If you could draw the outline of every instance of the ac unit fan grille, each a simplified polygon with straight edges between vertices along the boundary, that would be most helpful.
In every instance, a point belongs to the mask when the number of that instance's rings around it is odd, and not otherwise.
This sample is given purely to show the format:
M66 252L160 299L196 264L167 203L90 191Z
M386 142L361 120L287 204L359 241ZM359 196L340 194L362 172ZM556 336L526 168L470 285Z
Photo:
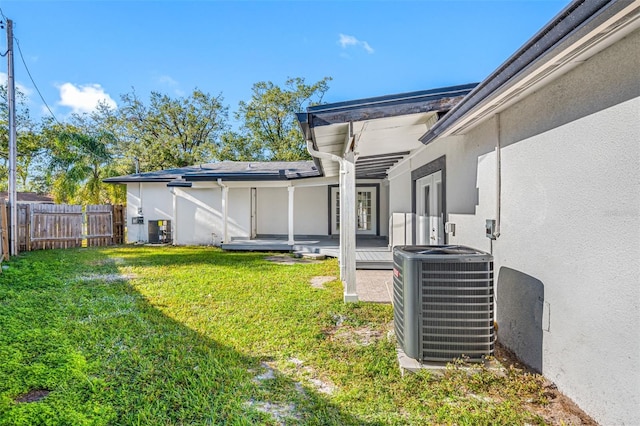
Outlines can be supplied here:
M450 361L455 358L466 357L472 360L480 360L482 356L492 354L494 349L493 308L493 262L436 262L423 260L420 264L420 288L422 312L421 333L422 359L430 361Z

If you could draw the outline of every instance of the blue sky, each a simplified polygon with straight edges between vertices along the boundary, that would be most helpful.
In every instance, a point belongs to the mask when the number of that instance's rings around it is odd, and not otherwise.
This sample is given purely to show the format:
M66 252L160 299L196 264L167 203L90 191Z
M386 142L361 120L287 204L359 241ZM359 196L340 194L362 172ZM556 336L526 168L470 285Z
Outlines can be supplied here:
M329 75L333 78L324 101L335 102L481 81L568 4L568 0L456 1L203 1L62 1L0 0L0 6L5 16L14 21L14 35L19 41L27 66L46 101L61 121L73 111L89 111L101 97L117 107L120 95L133 89L145 99L151 90L181 97L197 88L213 94L221 94L232 113L240 100L249 100L254 82L269 80L282 85L287 77L304 77L309 84ZM16 49L15 69L17 84L27 93L32 116L39 117L43 112L43 104L33 87ZM6 64L3 60L0 70L6 80ZM6 45L6 34L1 33L0 45Z

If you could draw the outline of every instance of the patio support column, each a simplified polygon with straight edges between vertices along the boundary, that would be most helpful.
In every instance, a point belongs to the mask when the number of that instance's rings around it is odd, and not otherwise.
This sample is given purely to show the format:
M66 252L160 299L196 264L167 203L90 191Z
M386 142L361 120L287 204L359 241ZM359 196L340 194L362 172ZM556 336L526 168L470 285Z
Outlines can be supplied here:
M341 269L344 268L342 280L344 287L344 302L357 302L358 298L356 286L356 184L355 161L354 153L350 151L343 157L342 168L341 207L340 215L341 237Z
M344 259L346 258L345 253L345 247L344 243L345 239L345 234L344 230L347 229L343 226L342 217L342 213L344 210L344 179L345 173L344 168L343 161L340 162L339 183L339 189L338 194L339 198L338 203L340 219L339 228L339 259L338 257L339 265L339 278L343 283L346 279L345 264Z
M172 236L172 244L177 246L178 232L178 217L177 219L178 201L177 188L171 188L170 191L172 195L173 207L173 215L172 219L173 223Z
M222 243L229 243L228 232L228 195L229 187L222 183L222 179L218 179L217 182L220 187L221 187L222 191L222 199L221 204L222 212L223 230Z
M289 185L288 190L288 245L294 245L294 197L295 187Z

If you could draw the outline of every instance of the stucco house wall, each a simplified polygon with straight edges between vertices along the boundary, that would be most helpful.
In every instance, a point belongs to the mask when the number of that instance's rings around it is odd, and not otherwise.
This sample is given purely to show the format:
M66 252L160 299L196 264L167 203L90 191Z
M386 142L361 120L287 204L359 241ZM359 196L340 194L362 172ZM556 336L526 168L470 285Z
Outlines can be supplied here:
M151 183L143 182L141 183L133 183L127 184L127 216L128 220L127 229L127 243L134 243L140 241L148 241L148 220L170 220L173 216L173 205L172 200L165 183ZM138 208L142 208L143 224L132 224L132 217L140 216Z
M313 236L328 235L328 190L326 186L318 187L301 187L295 189L294 202L294 227L296 234Z
M498 321L506 323L499 337L519 350L517 314L501 315L501 305L515 302L510 294L499 294L529 280L517 274L525 274L542 284L544 302L534 314L542 314L542 319L534 318L542 328L541 365L543 373L602 424L640 424L640 337L640 287L637 280L640 275L640 118L640 32L636 31L548 86L505 111L500 117L504 147L502 151L503 177L503 214L502 235L494 245L498 269ZM502 277L503 267L519 272ZM522 354L534 349L524 346Z
M278 187L274 188L257 188L257 233L260 235L286 235L288 232L288 191L286 187Z
M172 188L176 198L176 218L174 218L174 243L180 245L213 245L216 237L219 241L223 233L222 224L222 209L221 188L203 188L199 189L187 188ZM170 189L166 187L166 192L170 194Z
M640 165L640 31L635 31L562 76L461 136L436 139L390 175L390 210L411 208L406 187L411 171L444 155L446 159L447 220L456 224L456 235L448 235L449 243L469 245L493 253L497 275L497 315L499 339L530 365L539 370L601 424L640 424L640 340L638 333L640 329ZM496 219L496 143L499 136L501 143L501 235L493 242L484 236L485 219Z

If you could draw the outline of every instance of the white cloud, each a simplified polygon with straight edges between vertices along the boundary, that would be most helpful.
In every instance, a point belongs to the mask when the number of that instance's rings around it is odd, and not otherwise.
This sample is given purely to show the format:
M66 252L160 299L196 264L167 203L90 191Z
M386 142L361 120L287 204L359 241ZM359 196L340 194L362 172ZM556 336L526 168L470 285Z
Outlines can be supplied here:
M112 99L110 95L106 93L100 84L78 85L71 83L64 83L58 87L60 94L60 100L57 105L65 106L71 108L73 113L88 113L93 111L101 101L105 103L112 108L116 108L116 102Z
M161 75L157 77L157 81L161 84L164 84L170 86L178 86L178 82L170 76L166 75Z
M362 41L351 35L339 34L339 39L338 44L344 49L345 49L351 46L361 47L370 54L374 54L374 49L370 46L368 42Z
M339 44L344 48L351 45L357 45L358 43L358 39L353 36L351 36L343 34L339 34L340 40L339 39Z
M24 94L28 99L30 95L31 95L33 91L19 82L15 81L15 84L16 90ZM6 86L8 83L8 74L3 72L0 72L0 83Z
M180 83L169 75L160 75L155 78L156 82L171 89L176 95L180 96L184 96L185 92L180 87Z

